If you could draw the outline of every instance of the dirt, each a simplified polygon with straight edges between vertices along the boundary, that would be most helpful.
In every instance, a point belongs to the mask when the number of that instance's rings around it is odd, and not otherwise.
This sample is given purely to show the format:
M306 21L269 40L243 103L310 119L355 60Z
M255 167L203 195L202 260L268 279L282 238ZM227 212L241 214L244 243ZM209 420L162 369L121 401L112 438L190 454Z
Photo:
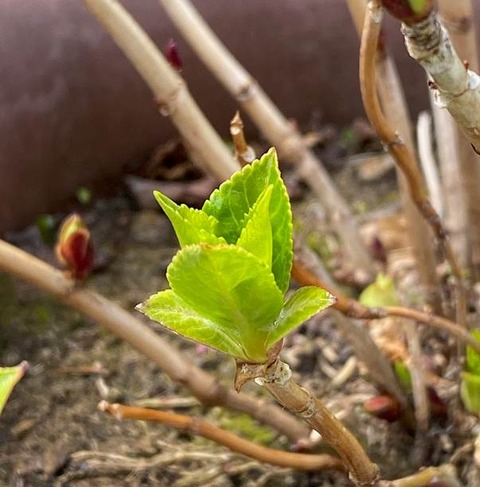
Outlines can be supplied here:
M166 400L177 402L176 411L208 419L252 440L278 448L289 449L288 441L269 428L257 424L248 417L216 408L210 409L200 406L156 366L105 330L35 289L6 275L0 275L0 364L13 365L25 359L30 363L29 372L16 388L0 419L0 485L13 487L74 486L246 486L344 487L351 485L343 474L332 472L300 473L259 464L205 440L162 426L130 421L119 421L100 412L97 407L100 400L161 407ZM479 485L472 459L474 419L463 413L457 404L450 412L450 418L433 424L423 442L419 443L397 423L391 424L368 415L363 410L364 400L377 394L364 368L356 362L343 383L336 385L332 381L353 360L351 347L328 316L303 325L285 344L285 357L297 374L299 382L319 394L358 436L388 479L416 471L420 452L426 465L442 464L454 455L465 485ZM127 197L98 202L83 213L95 237L98 270L84 285L99 292L130 310L152 293L165 287L164 271L176 249L175 237L166 219L159 212L134 210ZM219 354L181 339L152 324L155 330L184 352L188 358L215 375L225 384L232 384L234 364ZM42 242L37 227L33 227L12 237L12 242L53 263L52 247ZM372 188L357 182L357 190L352 189L352 177L340 172L339 181L346 177L345 187L365 211L370 211L379 200L371 201ZM316 204L303 201L298 207L302 215ZM383 192L390 204L393 184L387 184ZM259 388L252 386L247 391L259 395ZM358 184L366 194L362 199Z

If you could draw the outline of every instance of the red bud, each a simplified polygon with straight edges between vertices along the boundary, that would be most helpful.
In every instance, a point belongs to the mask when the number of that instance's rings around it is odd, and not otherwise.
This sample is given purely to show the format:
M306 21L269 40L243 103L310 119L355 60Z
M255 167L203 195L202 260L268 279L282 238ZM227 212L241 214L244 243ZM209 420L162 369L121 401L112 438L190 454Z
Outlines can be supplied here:
M167 46L167 51L166 56L171 66L179 72L181 72L183 68L183 64L178 51L175 41L172 39L170 39Z
M375 259L383 263L384 264L386 264L387 260L387 253L385 248L382 242L379 238L375 236L372 241L371 244L371 250L373 255Z
M364 402L364 410L368 413L380 419L385 420L389 422L394 422L399 419L401 414L401 410L400 406L396 400L390 396L384 395L380 395L372 398Z
M89 232L80 216L76 214L73 214L64 220L59 232L57 242L55 249L56 255L59 261L68 268L73 279L85 279L90 272L93 266L93 247Z
M448 419L448 408L446 404L438 395L434 388L428 387L427 390L427 394L429 401L430 408L432 416L439 420L444 420Z

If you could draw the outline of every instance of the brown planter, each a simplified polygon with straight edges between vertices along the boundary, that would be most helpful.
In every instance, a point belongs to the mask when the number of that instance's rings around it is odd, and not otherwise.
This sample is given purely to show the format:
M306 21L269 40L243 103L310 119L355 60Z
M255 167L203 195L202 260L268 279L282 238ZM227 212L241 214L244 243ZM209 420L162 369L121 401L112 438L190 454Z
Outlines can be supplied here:
M0 71L2 75L0 85L0 232L28 224L38 213L57 210L79 187L118 181L120 174L144 161L155 147L175 133L169 122L158 114L147 88L104 31L86 11L80 0L1 0L0 5ZM229 0L227 9L225 1L200 0L194 2L230 49L263 86L286 115L307 127L314 118L343 125L362 113L357 79L358 41L344 3L337 0ZM184 61L184 75L199 104L222 134L227 134L227 123L237 106L199 62L177 34L156 0L125 0L125 4L161 47L166 46L168 39L175 38ZM406 89L414 111L426 106L426 91L423 74L404 54L397 26L390 23L393 45L406 80Z

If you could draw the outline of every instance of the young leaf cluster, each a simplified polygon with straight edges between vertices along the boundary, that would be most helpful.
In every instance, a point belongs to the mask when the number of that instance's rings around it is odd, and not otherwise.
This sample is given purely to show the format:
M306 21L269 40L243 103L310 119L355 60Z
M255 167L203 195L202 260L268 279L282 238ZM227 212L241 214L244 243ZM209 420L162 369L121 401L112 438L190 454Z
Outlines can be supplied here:
M156 199L172 223L181 248L167 269L167 279L171 288L152 296L138 308L152 319L177 333L246 362L263 363L268 360L268 351L295 327L333 302L332 296L325 290L315 287L302 287L285 302L285 294L288 289L293 256L292 215L288 195L280 173L275 149L271 149L267 154L235 174L214 191L200 210L178 205L160 192L155 192Z

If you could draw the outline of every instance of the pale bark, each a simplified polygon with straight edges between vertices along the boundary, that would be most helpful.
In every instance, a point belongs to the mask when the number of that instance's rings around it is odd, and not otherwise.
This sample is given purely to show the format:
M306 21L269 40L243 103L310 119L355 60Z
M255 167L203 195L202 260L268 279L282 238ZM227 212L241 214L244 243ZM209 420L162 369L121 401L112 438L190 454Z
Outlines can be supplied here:
M62 272L22 250L21 250L0 239L0 269L5 271L51 294L67 305L79 311L89 318L104 326L150 360L155 363L175 382L185 387L206 406L222 406L247 413L260 421L270 425L294 441L305 439L308 435L308 430L290 416L273 405L235 392L222 386L215 377L197 367L182 354L137 318L113 302L100 295L81 286L77 285Z
M297 166L299 174L320 200L333 224L335 230L340 239L353 266L371 276L373 272L373 260L359 235L357 223L344 199L339 193L321 162L306 145L297 129L283 115L257 83L224 46L190 3L186 0L160 0L163 7L185 39L203 62L237 101L265 136L277 149L281 157Z
M227 147L212 127L191 96L184 81L171 66L143 30L117 0L83 0L89 10L110 34L116 43L137 70L152 91L159 108L161 114L169 117L183 137L186 143L197 156L205 171L219 181L227 180L239 167Z
M432 79L436 103L441 107L446 108L458 124L473 147L480 152L480 76L466 67L451 44L447 31L439 22L435 11L433 11L428 18L418 23L407 25L402 23L402 30L409 55L422 66Z
M409 240L413 248L420 280L425 289L428 299L434 307L436 312L440 311L440 300L438 292L438 280L436 272L434 249L431 244L432 234L423 217L418 210L409 193L408 184L401 170L396 165L397 177L404 211L407 219ZM377 68L378 72L377 87L383 110L392 127L397 131L405 144L415 157L415 150L411 132L411 125L404 93L394 62L384 51L377 56ZM346 0L357 32L361 34L364 22L367 0ZM414 163L418 168L418 163L415 158Z
M448 228L452 233L452 244L455 245L458 239L463 255L460 255L464 267L471 266L478 279L480 271L480 227L478 223L480 216L480 166L476 155L456 124L451 117L447 115L449 125L454 127L451 135L439 130L438 145L440 152L444 144L453 144L456 152L456 157L446 158L442 165L442 169L445 188L445 194L449 202L449 211L446 222ZM471 0L438 0L438 6L440 19L447 29L451 40L461 59L466 61L472 70L478 72L479 66L474 21L473 5Z
M441 219L444 217L444 207L441 182L436 160L434 156L432 134L432 122L430 114L425 111L419 114L417 125L417 141L420 164L421 165L432 204Z

